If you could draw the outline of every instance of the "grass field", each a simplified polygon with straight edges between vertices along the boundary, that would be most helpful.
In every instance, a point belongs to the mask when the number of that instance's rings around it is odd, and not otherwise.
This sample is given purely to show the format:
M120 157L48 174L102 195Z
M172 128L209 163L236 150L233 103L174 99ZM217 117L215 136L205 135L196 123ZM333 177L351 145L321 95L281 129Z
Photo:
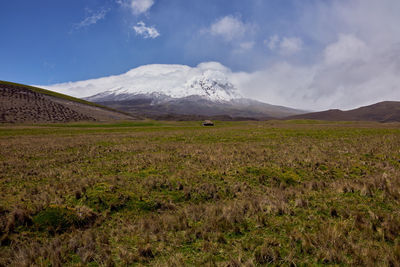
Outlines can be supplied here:
M16 265L21 266L132 266L324 266L400 266L400 124L348 123L331 123L304 121L278 122L219 122L216 127L201 127L198 122L144 122L105 124L83 124L24 126L0 126L0 266Z

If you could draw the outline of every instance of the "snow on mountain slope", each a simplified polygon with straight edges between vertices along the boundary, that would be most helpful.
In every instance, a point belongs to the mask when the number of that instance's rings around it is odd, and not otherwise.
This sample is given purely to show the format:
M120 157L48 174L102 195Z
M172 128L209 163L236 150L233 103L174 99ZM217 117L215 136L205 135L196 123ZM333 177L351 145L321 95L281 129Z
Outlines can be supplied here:
M163 65L159 64L142 66L131 70L121 75L113 76L90 80L57 84L42 87L63 93L97 102L110 100L117 101L128 100L136 95L150 95L171 98L181 98L194 95L203 97L209 100L217 102L229 101L243 97L229 79L231 72L229 69L217 62L200 63L197 67L191 67L183 65Z

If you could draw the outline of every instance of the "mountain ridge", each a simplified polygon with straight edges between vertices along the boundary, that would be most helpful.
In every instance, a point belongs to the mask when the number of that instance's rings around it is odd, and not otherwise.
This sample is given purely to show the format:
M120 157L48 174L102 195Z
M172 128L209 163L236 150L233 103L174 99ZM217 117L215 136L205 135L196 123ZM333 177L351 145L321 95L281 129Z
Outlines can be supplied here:
M400 122L400 101L383 101L370 105L364 106L350 110L345 111L338 109L334 109L323 111L290 116L284 119L311 119L316 120L339 121L367 121L390 122Z
M267 104L249 99L235 99L230 101L218 102L212 101L204 97L198 96L190 96L182 98L169 98L155 99L147 95L136 95L136 97L128 100L97 102L103 105L109 106L133 114L145 116L151 118L157 118L174 115L178 117L185 116L214 117L223 116L227 116L233 119L243 118L260 119L264 120L269 119L283 118L288 115L300 113L300 111L284 107Z

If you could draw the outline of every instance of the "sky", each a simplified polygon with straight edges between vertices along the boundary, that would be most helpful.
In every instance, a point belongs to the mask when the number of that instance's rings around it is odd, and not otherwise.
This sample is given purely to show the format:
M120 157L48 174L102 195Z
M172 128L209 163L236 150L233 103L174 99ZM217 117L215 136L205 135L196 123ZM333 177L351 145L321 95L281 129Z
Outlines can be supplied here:
M334 108L348 109L385 100L400 100L400 0L72 0L68 1L42 0L2 0L0 4L1 13L0 20L0 79L32 85L48 85L85 80L122 74L134 68L150 64L183 64L194 68L204 62L217 62L226 67L229 76L244 96L269 103L311 110L318 110Z

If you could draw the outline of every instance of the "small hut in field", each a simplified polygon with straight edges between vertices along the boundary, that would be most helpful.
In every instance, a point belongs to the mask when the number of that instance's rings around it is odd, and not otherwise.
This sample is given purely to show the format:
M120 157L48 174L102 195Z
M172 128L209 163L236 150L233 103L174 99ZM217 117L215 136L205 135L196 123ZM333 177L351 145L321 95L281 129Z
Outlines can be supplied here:
M204 126L214 126L214 123L213 122L209 120L205 120L202 124Z

